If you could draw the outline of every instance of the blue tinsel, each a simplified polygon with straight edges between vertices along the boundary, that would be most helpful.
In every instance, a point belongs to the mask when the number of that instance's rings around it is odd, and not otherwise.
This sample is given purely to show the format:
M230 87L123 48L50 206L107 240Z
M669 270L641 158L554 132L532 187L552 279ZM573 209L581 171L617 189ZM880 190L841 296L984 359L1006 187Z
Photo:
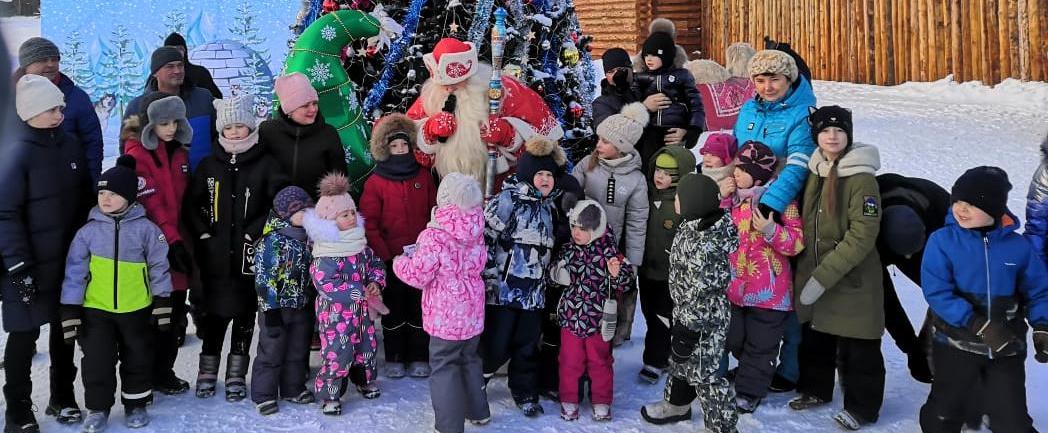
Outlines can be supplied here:
M303 20L300 28L298 28L298 34L300 34L314 22L320 15L322 8L322 4L323 0L311 0L309 9L306 15Z
M468 40L478 47L483 46L483 40L490 25L490 21L493 8L494 0L478 0L476 4L476 11L468 35Z
M383 71L381 77L372 87L365 101L363 111L364 115L369 116L380 103L386 93L389 82L393 76L396 64L402 59L405 49L413 39L418 23L421 10L427 0L411 0L408 13L403 24L404 29L401 35L392 45L385 58Z

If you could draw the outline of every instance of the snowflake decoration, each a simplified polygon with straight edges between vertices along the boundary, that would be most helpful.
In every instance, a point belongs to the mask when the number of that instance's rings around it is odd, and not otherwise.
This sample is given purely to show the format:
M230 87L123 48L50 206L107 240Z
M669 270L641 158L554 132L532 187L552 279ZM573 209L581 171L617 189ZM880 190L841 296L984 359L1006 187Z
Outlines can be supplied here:
M356 97L353 93L349 93L344 96L346 105L350 111L355 111L359 110L359 104Z
M330 64L320 61L320 59L316 59L314 65L307 70L308 73L312 82L322 85L325 85L327 81L333 77L330 67Z
M333 41L337 35L337 33L335 29L329 25L327 25L321 29L321 37L325 40L329 42Z

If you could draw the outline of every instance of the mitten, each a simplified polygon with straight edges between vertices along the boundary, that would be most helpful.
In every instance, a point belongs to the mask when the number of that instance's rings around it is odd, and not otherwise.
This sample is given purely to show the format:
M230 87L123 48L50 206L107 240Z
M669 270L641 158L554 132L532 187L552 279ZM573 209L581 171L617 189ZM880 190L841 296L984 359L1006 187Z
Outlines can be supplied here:
M767 216L772 215L771 220L780 225L784 225L782 218L782 212L777 211L768 205L763 203L759 203L758 208L763 215Z
M281 311L280 309L271 309L263 312L263 320L265 327L265 331L270 338L276 338L280 336L284 322L283 321Z
M824 286L813 277L811 276L803 288L800 297L801 304L806 305L814 304L822 295L826 290Z
M440 142L444 141L455 133L457 129L457 121L453 113L442 111L430 117L425 123L423 127L423 131L424 139L429 143Z
M161 332L169 332L172 328L172 323L173 305L170 297L165 297L153 296L153 302L152 317L155 327Z
M82 322L83 307L79 305L61 305L59 311L62 329L63 341L68 345L73 345L80 334L80 330Z
M170 245L168 252L168 259L171 270L180 273L189 273L191 269L191 257L181 241L179 241Z
M701 337L700 333L689 329L679 323L674 323L670 330L671 334L671 360L678 364L684 364L689 361L697 346Z
M511 144L515 134L514 130L508 121L495 115L490 115L486 126L481 133L481 139L486 143L499 147L506 147Z
M1019 342L1015 334L1004 324L1000 322L990 320L981 315L975 315L969 322L968 329L980 337L985 344L987 344L993 353L998 353L1003 351L1011 344Z
M17 299L26 304L32 303L36 296L37 290L36 281L32 273L29 269L22 269L9 275L12 284L16 290L17 294Z
M374 320L378 319L381 315L385 315L389 314L390 310L384 303L381 296L370 295L367 295L368 308L368 312L373 321Z
M1035 326L1032 338L1034 343L1035 353L1035 359L1041 363L1048 363L1048 326Z

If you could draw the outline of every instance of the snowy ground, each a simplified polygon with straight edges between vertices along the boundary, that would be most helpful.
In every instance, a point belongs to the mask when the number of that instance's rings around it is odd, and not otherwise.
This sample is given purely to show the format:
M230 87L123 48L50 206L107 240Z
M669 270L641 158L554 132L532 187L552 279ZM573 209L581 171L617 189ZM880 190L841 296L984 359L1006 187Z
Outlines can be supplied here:
M1038 146L1048 127L1048 84L1008 81L992 89L973 83L959 84L946 80L933 83L908 83L894 88L829 82L815 82L820 105L838 104L854 110L856 140L877 145L881 149L882 171L928 178L947 187L967 168L978 165L999 165L1009 173L1014 188L1008 205L1022 218L1026 189L1039 159ZM220 398L200 401L189 394L175 397L159 396L151 411L155 421L141 432L319 432L366 431L379 433L430 431L433 418L426 381L382 379L383 396L376 401L365 401L351 391L345 402L345 415L338 418L323 417L316 406L305 407L281 406L281 413L264 418L256 414L250 401L230 405ZM466 426L467 432L694 432L700 429L701 420L660 427L647 424L639 418L640 405L661 398L662 387L637 383L645 325L639 317L632 342L616 351L615 419L610 423L594 423L586 417L572 424L559 420L555 404L543 402L548 414L536 420L525 419L512 404L504 379L496 379L488 390L494 419L487 427ZM864 432L919 432L916 413L928 394L928 386L911 380L904 357L886 334L883 347L888 370L884 408L879 422ZM831 407L800 413L787 409L786 402L793 394L771 395L754 415L744 415L739 422L741 432L808 432L839 431L831 417L841 402L839 396ZM1034 363L1032 356L1027 363L1029 409L1039 430L1048 432L1048 365ZM8 49L14 53L23 39L39 34L39 18L3 18L0 24ZM39 409L47 405L47 335L40 338L39 353L34 360L34 401ZM906 309L918 327L926 305L917 288L900 276L896 284ZM190 335L176 366L179 376L193 381L200 342ZM37 414L45 432L75 432L79 427L59 426L41 411ZM110 431L123 432L121 409L115 408ZM6 334L0 334L0 347L6 340Z

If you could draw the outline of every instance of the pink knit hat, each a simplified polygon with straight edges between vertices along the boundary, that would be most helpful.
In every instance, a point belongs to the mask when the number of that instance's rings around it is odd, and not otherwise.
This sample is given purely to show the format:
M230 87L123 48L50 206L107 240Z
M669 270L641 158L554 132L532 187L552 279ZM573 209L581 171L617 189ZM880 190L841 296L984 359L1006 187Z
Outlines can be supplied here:
M296 109L309 103L320 100L318 94L306 76L298 72L295 72L288 75L278 77L275 81L275 92L280 102L281 109L285 114L289 114Z
M723 133L715 133L710 135L700 151L701 155L709 154L720 158L724 164L730 164L734 158L736 153L737 147L735 138L731 134Z
M341 174L337 173L329 173L322 178L318 185L320 196L315 205L315 212L320 218L328 220L333 220L342 212L356 209L355 202L349 194L349 183L348 178Z

